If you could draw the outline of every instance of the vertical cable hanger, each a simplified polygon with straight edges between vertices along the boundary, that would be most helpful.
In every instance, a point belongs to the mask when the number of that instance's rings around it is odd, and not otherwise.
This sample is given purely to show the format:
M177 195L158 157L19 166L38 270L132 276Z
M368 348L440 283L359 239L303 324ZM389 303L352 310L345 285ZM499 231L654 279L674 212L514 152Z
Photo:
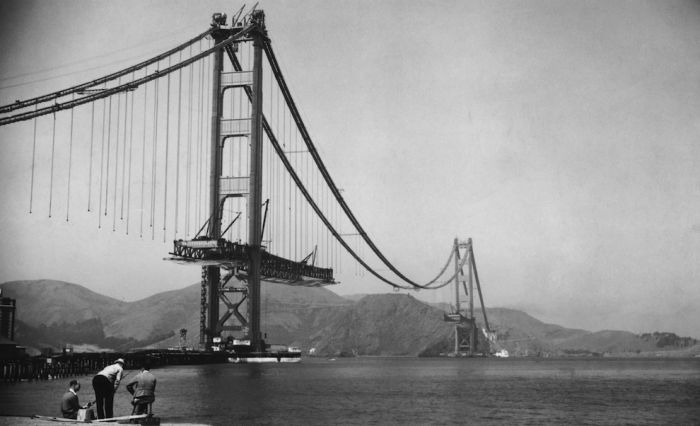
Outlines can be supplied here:
M52 216L52 209L53 187L54 166L55 152L55 146L56 124L56 114L54 111L53 116L52 139L51 160L50 179L49 208L49 212L48 217L51 218Z
M195 149L194 178L194 210L193 214L194 218L195 228L199 228L201 224L199 216L199 172L200 160L199 155L201 151L202 141L199 133L200 129L199 124L202 119L202 85L202 63L197 60L197 66L199 67L199 71L197 75L197 87L196 98L197 105L195 108L195 113L196 115L193 119L195 127L194 132L194 137L196 142ZM194 68L192 72L194 73Z
M152 174L151 179L151 195L150 224L152 235L152 241L155 237L155 206L156 194L157 172L157 162L158 128L158 118L159 96L159 79L154 80L155 91L154 98L153 121L153 133L152 156L152 165L151 170Z
M38 117L34 118L33 127L33 142L32 159L31 172L30 195L29 212L31 215L33 208L33 191L34 187L35 165L36 151L37 129L37 121ZM35 112L38 108L38 103L35 107Z
M175 224L174 229L174 234L173 238L176 239L178 234L179 206L180 167L181 139L181 124L182 96L182 67L178 71L178 110L176 124L177 122L176 145L176 162L175 203L174 220ZM179 62L182 62L182 51L179 52Z
M123 221L124 217L124 197L126 190L125 184L126 178L126 168L127 158L126 154L127 140L127 129L129 110L129 91L125 91L124 110L125 108L124 117L123 138L124 140L122 154L121 190L120 211L120 220Z
M73 139L74 117L74 110L72 107L71 110L70 125L69 146L68 176L66 212L66 222L70 221L69 220L70 204L70 186L71 182L72 162ZM73 94L72 99L75 99L75 94Z
M326 261L325 266L330 268L331 262L331 252L330 235L330 231L328 227L325 227L326 239ZM331 217L331 208L330 203L331 201L329 191L325 185L324 187L325 189L326 207L325 211L327 216Z
M293 230L294 228L294 238L293 242L294 250L294 255L293 260L300 259L298 252L299 229L297 225L297 217L298 213L297 208L297 195L296 186L292 185L292 181L290 178L290 195L293 199L293 203L291 199L290 202L290 206L293 204L293 209L290 210L294 213L290 217L294 223ZM296 132L292 132L292 119L288 120L290 131L290 143L292 146L293 169L296 171L298 167L297 164L296 144L297 140ZM294 140L292 140L292 134L294 134Z
M92 183L93 158L94 146L94 128L95 108L96 100L91 103L91 120L90 143L90 155L89 166L88 189L88 202L87 211L90 212L91 210L91 199L92 189L91 191Z
M202 133L202 138L204 139L205 143L202 143L204 162L202 166L202 208L204 217L209 216L206 214L209 197L209 181L207 178L207 170L209 170L210 156L211 150L207 149L210 145L205 142L211 139L206 136L211 136L210 130L211 120L207 119L206 115L202 113L204 130ZM209 56L205 56L204 60L204 90L204 105L211 105L212 101L209 93L211 78L212 75ZM206 42L204 48L206 49L209 47Z
M127 205L126 234L128 235L129 231L130 219L130 211L131 189L132 162L133 144L133 133L134 123L133 119L134 109L134 103L135 93L133 93L131 97L130 121L129 140L129 163L128 180L127 201ZM132 72L132 82L135 77L135 72Z
M170 119L169 121L170 111L170 74L167 74L167 81L166 104L166 114L165 137L165 150L164 185L163 223L163 242L166 242L167 207L168 193L168 176L169 154L169 127ZM168 59L168 67L171 67L171 56Z
M108 122L107 133L107 152L106 169L105 176L106 180L105 185L105 191L104 216L107 216L108 209L109 183L110 168L111 146L111 129L112 107L112 102L113 98L111 95L109 98Z
M206 179L206 154L208 145L206 142L207 139L205 135L207 118L206 120L205 106L207 98L205 89L208 73L205 77L206 65L206 57L201 60L202 64L200 80L201 78L201 92L200 96L202 100L201 105L201 119L199 125L201 129L200 131L202 142L200 149L200 201L198 206L200 213L200 221L204 222L207 219L205 199L207 191L206 189L208 182Z
M189 67L188 107L188 134L186 178L186 193L185 216L185 233L186 237L189 237L189 227L191 218L190 216L191 182L191 162L192 140L193 137L192 132L192 116L193 112L192 101L193 77L194 69L194 64L190 64ZM191 58L192 55L192 45L190 45L189 53Z
M200 184L201 150L202 143L201 136L202 104L202 64L201 60L197 62L198 68L197 80L198 88L197 90L196 123L195 135L197 144L196 145L195 178L195 210L194 215L196 227L201 226L200 209L200 192L201 188ZM200 42L199 48L201 52L201 40Z
M142 152L141 183L140 206L140 238L143 238L143 222L144 210L145 176L145 169L146 147L147 106L148 84L145 84L143 112L142 113L143 118L142 137ZM147 66L145 71L147 75Z
M116 204L118 188L117 185L118 181L119 159L120 128L121 122L121 97L118 92L116 96L117 102L117 122L116 126L117 130L116 138L115 151L115 161L114 186L113 209L113 232L116 231L116 212L117 202ZM119 80L119 84L121 84L121 77Z
M102 134L100 154L101 158L100 169L99 199L98 214L98 228L101 228L102 206L102 198L104 170L104 157L105 135L105 125L107 121L107 116L106 118L107 110L107 100L103 98L103 116L101 134Z

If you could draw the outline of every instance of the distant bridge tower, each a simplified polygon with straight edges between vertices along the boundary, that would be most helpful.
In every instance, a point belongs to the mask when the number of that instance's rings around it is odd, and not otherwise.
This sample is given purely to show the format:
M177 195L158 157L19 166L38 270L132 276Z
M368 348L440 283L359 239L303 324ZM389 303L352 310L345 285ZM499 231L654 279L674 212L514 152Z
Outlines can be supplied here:
M455 270L454 277L454 291L455 301L453 311L445 316L445 321L454 324L454 353L456 357L462 354L473 356L478 349L478 330L474 310L474 281L476 285L484 320L485 330L490 331L474 257L472 239L470 238L465 242L461 242L455 237L453 248ZM468 307L463 314L460 302L460 294L462 290L468 299ZM466 264L467 273L463 272Z

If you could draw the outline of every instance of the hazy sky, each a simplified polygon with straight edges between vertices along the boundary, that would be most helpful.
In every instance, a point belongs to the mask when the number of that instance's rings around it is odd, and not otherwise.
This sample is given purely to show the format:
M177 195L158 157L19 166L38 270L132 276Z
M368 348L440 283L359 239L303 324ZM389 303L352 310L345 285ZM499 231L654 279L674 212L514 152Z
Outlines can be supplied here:
M418 281L428 280L442 267L454 237L473 238L487 306L521 307L543 320L591 330L671 331L700 338L700 9L698 1L323 1L263 1L270 38L297 105L327 166L355 214L390 260ZM232 13L242 4L219 1L0 1L0 104L4 104L95 78L157 54L203 31L216 11ZM162 262L170 245L96 229L95 223L27 213L32 142L25 127L0 128L0 280L51 278L71 281L119 299L132 300L199 281L199 269ZM345 273L335 290L343 294L390 290L375 279Z

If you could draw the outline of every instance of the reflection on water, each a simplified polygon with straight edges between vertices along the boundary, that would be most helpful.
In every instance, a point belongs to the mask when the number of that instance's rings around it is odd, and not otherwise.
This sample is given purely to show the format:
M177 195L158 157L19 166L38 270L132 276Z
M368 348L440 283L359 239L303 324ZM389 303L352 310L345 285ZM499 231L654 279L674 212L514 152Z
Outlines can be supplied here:
M171 367L153 370L158 379L157 399L153 411L167 423L244 424L465 424L700 424L700 360L520 359L450 359L358 358L333 361L306 359L300 364L247 365L233 364ZM70 379L57 381L0 384L0 415L58 415L60 397ZM115 415L130 414L129 396L122 386L115 398ZM92 400L91 377L79 377L82 384L81 401Z

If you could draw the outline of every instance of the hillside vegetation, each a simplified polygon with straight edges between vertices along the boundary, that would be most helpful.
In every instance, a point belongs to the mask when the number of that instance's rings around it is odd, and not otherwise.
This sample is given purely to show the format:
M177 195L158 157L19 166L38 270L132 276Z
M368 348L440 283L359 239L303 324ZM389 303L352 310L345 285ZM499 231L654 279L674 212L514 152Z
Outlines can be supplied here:
M261 323L267 343L295 345L320 355L380 355L429 356L452 351L454 327L443 321L443 310L404 294L378 294L346 299L325 288L310 288L264 283L262 287ZM138 301L127 302L100 295L76 284L48 280L7 282L1 285L4 295L17 299L17 341L37 352L43 348L59 349L65 345L96 350L124 350L147 347L165 348L179 345L179 329L188 329L188 345L196 347L199 341L199 313L200 285L196 284L180 289L160 293ZM489 347L480 332L480 348L485 351L507 349L513 356L578 356L603 355L626 356L692 356L700 354L698 340L669 333L649 333L638 335L623 331L603 331L593 332L544 323L518 309L488 308L487 315L491 330L497 333L497 341ZM475 314L480 329L484 327L483 313L479 309Z

